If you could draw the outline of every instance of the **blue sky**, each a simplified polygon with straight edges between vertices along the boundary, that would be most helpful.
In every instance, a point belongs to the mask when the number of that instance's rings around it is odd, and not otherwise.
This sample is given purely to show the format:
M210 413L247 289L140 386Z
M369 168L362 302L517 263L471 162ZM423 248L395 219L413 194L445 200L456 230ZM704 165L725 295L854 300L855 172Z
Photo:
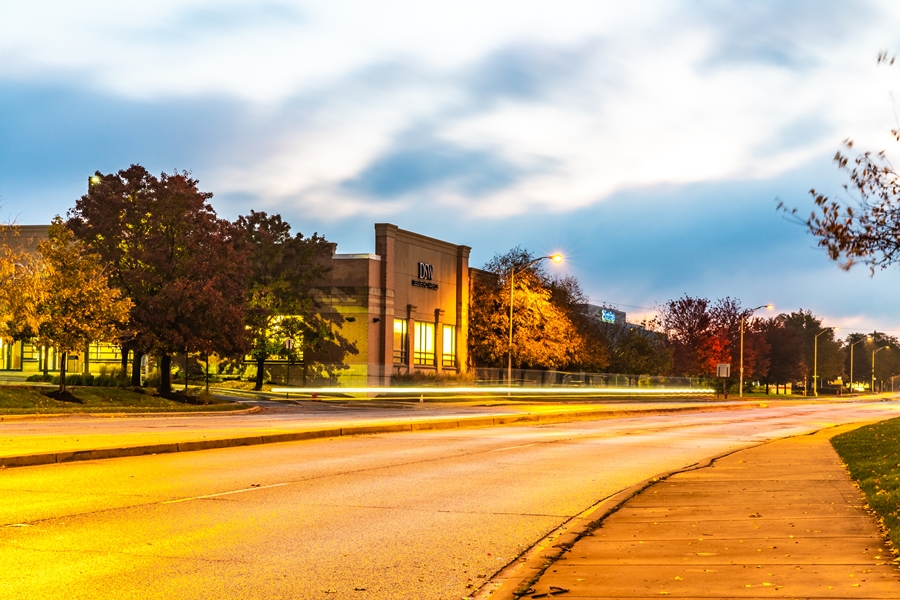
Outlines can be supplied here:
M0 196L4 216L24 224L45 223L72 206L93 170L114 171L136 161L153 171L190 170L210 192L218 214L231 219L252 209L280 213L303 233L321 232L344 252L373 251L373 222L393 222L404 228L472 247L475 267L518 244L542 254L560 250L568 257L560 272L577 275L591 299L619 304L634 318L683 293L712 298L734 296L751 306L772 302L780 312L808 308L843 327L900 331L894 299L900 291L900 272L839 271L801 228L776 213L776 198L807 211L809 188L840 195L842 178L830 161L843 138L853 137L862 148L897 150L888 133L897 123L894 94L900 71L874 64L878 51L900 49L900 6L888 1L843 3L823 0L732 2L705 0L628 3L579 0L497 2L347 1L337 2L192 0L116 3L101 0L0 2Z

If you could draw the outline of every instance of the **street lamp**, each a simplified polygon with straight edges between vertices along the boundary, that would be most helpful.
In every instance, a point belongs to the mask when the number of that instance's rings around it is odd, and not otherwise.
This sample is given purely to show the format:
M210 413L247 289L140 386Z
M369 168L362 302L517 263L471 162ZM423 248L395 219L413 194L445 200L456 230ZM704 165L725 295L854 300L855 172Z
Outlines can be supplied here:
M510 306L509 329L508 371L508 387L512 387L512 360L513 338L513 321L514 277L516 268L514 265L510 270ZM519 268L520 271L524 270L542 260L547 259L557 263L561 262L563 259L562 255L557 253L552 255L537 258Z
M839 327L828 327L814 336L814 376L813 378L814 396L818 398L818 387L817 382L818 378L817 373L817 343L818 337L830 330L835 331L839 330Z
M873 336L869 335L864 338L855 342L850 345L850 386L849 393L853 393L853 364L854 366L853 357L853 349L856 344L867 341L873 341Z
M875 354L878 352L889 348L889 346L885 346L876 349L872 352L871 375L871 392L875 394Z
M740 357L739 380L739 397L743 397L743 376L744 372L743 361L744 323L745 317L753 314L754 312L763 308L772 309L775 307L771 304L767 304L742 312L740 324Z

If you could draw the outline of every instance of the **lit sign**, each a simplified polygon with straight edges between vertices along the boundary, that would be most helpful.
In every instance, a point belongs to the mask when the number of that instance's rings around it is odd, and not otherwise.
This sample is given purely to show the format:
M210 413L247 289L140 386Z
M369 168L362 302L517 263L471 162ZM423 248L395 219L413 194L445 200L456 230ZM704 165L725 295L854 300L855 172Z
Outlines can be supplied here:
M601 317L602 322L609 323L616 323L616 315L614 311L608 310L602 310Z
M420 262L418 264L418 279L432 280L433 276L433 265L428 264Z
M431 282L433 275L433 265L420 262L418 264L418 279L411 280L414 287L419 287L434 290L438 290L438 284Z

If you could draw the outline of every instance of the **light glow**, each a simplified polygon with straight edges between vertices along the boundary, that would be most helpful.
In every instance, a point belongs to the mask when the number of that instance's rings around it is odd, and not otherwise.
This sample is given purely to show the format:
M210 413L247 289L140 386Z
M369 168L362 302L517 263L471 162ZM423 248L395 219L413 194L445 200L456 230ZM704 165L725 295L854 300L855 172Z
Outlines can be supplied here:
M272 388L271 392L280 394L329 395L364 394L391 394L400 393L423 394L440 394L453 395L461 393L470 394L507 394L511 391L509 387L450 387L444 388L428 387L325 387L323 388ZM571 395L575 396L604 395L706 395L715 393L714 389L702 388L650 388L640 389L618 388L536 388L521 387L512 389L515 393L541 395Z

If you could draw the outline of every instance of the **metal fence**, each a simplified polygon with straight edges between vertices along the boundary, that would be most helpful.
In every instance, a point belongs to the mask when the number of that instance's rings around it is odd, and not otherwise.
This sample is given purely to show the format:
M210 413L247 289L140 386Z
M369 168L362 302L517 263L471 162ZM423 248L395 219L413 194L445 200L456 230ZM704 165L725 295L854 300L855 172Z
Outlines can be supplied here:
M585 372L574 372L549 370L512 369L512 385L520 387L579 387L624 389L631 388L659 389L676 388L709 388L709 382L701 378L693 377L676 377ZM508 385L508 373L506 369L492 368L475 368L476 385L483 386Z

